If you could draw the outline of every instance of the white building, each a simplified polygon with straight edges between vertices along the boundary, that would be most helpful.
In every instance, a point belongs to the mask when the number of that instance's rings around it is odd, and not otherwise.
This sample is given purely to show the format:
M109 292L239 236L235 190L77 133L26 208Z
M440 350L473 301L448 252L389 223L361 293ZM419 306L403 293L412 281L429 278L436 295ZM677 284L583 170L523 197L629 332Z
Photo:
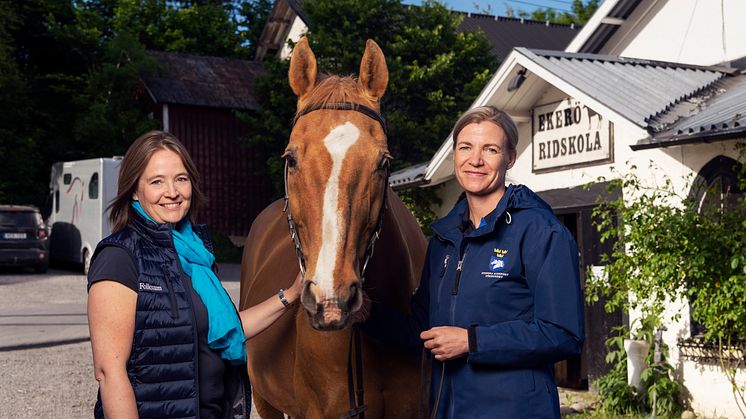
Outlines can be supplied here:
M512 115L519 126L519 139L516 165L508 172L508 181L528 185L543 197L577 238L583 267L599 265L602 247L590 217L598 196L606 190L602 185L588 191L581 187L600 176L612 176L612 168L625 172L628 162L637 165L640 177L652 183L667 174L682 192L689 192L684 178L697 175L710 184L719 182L723 188L734 187L735 142L746 139L746 24L746 2L742 0L605 0L593 17L563 52L515 48L471 106L494 105ZM741 417L729 383L716 365L706 363L678 339L691 337L687 304L682 305L682 322L670 325L663 338L671 348L671 359L691 396L692 407L697 415ZM391 183L396 189L438 186L437 192L444 201L438 213L445 216L462 192L453 177L452 139L449 135L430 161L393 174ZM582 360L559 366L557 373L572 383L575 376L592 381L605 371L603 341L610 327L629 320L605 315L599 306L586 307L587 342ZM650 160L661 170L647 171ZM738 378L743 386L746 378L742 370Z

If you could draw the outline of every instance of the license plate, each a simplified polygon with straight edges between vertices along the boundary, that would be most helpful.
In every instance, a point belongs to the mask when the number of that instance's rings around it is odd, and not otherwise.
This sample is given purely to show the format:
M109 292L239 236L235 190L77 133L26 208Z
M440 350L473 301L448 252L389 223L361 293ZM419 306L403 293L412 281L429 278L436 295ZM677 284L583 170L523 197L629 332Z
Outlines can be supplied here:
M25 239L27 238L27 234L25 233L4 233L4 238L7 239Z

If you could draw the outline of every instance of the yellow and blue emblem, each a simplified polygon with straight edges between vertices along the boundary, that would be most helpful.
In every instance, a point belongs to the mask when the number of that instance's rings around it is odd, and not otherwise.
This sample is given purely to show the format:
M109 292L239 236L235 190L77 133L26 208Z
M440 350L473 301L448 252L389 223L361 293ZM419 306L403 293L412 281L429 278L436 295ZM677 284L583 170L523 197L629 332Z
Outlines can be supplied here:
M492 272L498 272L502 271L505 267L505 261L504 257L508 252L508 250L499 249L495 248L494 250L495 254L491 256L489 263L489 270Z

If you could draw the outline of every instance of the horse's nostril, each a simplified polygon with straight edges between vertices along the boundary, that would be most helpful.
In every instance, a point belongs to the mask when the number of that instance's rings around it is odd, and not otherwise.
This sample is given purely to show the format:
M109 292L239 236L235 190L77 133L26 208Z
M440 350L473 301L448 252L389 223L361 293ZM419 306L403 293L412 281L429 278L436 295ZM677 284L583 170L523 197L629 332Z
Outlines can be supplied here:
M315 297L311 289L312 282L307 280L303 286L300 299L301 304L305 307L308 312L312 314L320 310L320 306L317 302Z
M362 295L360 291L360 284L356 282L351 285L349 291L348 298L346 302L347 307L344 308L350 313L352 313L358 310L362 304Z

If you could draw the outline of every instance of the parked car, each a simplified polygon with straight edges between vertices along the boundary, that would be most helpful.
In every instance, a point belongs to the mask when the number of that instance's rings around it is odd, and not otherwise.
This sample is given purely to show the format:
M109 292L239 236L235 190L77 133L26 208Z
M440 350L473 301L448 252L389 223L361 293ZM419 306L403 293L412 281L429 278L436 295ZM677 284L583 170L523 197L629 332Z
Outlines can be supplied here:
M26 266L33 267L37 273L45 273L48 269L49 261L48 240L49 232L42 219L41 213L36 207L30 206L0 205L0 265L9 266Z

